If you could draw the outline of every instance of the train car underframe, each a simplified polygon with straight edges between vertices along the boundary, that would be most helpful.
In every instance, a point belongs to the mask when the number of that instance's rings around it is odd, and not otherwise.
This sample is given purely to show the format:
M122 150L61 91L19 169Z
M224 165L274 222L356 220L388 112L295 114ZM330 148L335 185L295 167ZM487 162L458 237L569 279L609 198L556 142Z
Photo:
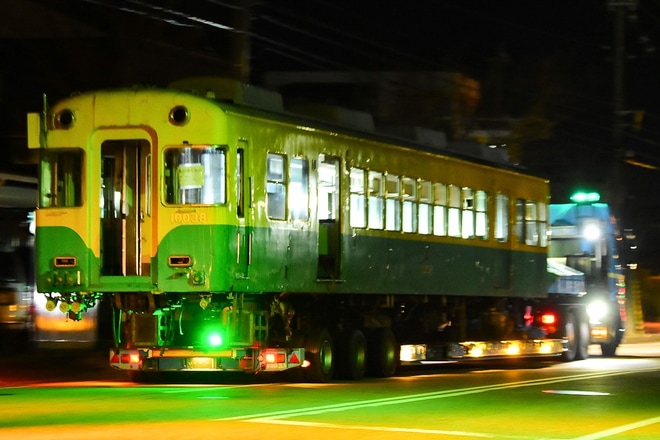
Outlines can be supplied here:
M274 372L294 369L303 371L305 380L317 382L337 378L358 379L364 376L391 376L400 365L505 357L562 355L568 361L586 357L589 338L588 320L583 306L573 298L560 296L538 299L420 295L316 294L287 293L267 294L243 294L115 293L114 298L114 329L116 348L111 350L110 366L131 372L215 370L219 371Z

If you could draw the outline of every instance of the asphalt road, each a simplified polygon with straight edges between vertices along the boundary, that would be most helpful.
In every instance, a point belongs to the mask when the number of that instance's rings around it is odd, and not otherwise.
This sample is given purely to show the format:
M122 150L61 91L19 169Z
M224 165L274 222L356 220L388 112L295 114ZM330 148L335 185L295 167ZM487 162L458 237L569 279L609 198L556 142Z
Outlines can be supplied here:
M313 438L317 440L347 438L362 440L407 439L598 440L657 440L660 436L660 335L640 335L623 343L616 359L598 356L598 347L592 347L590 360L562 363L552 360L461 365L452 364L430 368L408 369L389 379L366 379L359 382L339 381L328 384L297 383L278 377L239 375L211 381L207 377L150 384L134 384L127 381L125 375L108 368L106 351L30 351L5 354L0 360L0 438L27 440L60 439L75 440L131 438L169 439L264 438L271 440Z

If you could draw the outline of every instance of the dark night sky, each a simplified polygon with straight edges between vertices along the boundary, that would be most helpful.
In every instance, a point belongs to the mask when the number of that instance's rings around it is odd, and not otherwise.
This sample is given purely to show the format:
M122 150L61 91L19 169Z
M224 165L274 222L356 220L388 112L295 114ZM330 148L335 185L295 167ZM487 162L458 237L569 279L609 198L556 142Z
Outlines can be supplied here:
M527 144L525 163L534 171L551 178L557 186L586 185L606 187L609 179L612 152L614 12L608 8L608 0L552 1L427 0L406 2L374 0L242 0L254 4L249 24L251 82L258 84L264 71L350 71L367 70L458 71L481 81L483 88L481 116L542 117L551 127L549 138ZM237 0L31 0L42 7L21 9L9 0L3 0L18 16L5 20L0 37L3 59L15 62L2 64L2 105L31 96L18 120L24 121L24 111L38 111L42 91L54 99L75 90L136 84L164 85L185 75L221 73L227 67L232 38ZM660 164L660 103L657 84L660 73L660 58L654 47L660 47L660 0L639 0L636 10L625 13L624 109L644 111L644 122L639 132L626 125L624 147L646 161ZM655 188L659 172L635 168L627 173L628 192L646 212L657 209L660 199L653 194L641 194L637 188ZM499 95L487 94L494 59L503 60ZM37 9L57 12L59 20L34 21Z
M527 144L524 163L537 173L549 177L562 192L552 194L564 198L574 187L589 187L604 192L611 186L614 115L615 11L608 7L612 3L605 0L557 1L423 1L403 2L321 0L303 2L267 1L256 7L252 27L252 70L255 77L263 70L441 70L462 72L480 80L483 90L481 116L543 117L551 124L550 137ZM624 124L621 148L645 164L660 165L660 102L657 84L660 70L660 1L641 0L635 9L622 8L625 33L621 41L624 47L621 87L621 108L630 112L620 120ZM625 193L632 203L631 216L653 216L660 199L653 192L642 194L640 190L655 187L659 172L626 165L624 171ZM501 96L488 95L488 84L493 62L498 56L502 58ZM645 111L640 131L632 129L633 112L637 110ZM493 108L493 101L502 103Z

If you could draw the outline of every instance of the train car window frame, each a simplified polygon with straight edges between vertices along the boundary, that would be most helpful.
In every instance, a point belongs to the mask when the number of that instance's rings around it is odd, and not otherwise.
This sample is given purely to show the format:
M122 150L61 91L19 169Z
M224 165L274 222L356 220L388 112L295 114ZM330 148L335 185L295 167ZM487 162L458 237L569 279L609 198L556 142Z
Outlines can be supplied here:
M432 185L430 181L420 180L419 185L418 223L418 233L425 235L428 235L432 233L433 218L432 211Z
M401 231L401 181L400 176L388 173L385 176L386 191L385 196L385 230L392 231Z
M352 167L349 172L350 185L349 194L350 192L349 213L349 223L351 227L360 228L365 228L367 225L367 216L366 212L367 208L365 186L366 173L364 169Z
M40 164L39 208L47 208L79 207L83 205L83 190L84 150L76 148L43 151Z
M300 220L305 221L309 219L309 163L307 159L301 158L291 158L289 162L288 202L289 214L292 220Z
M227 201L227 157L228 147L224 145L200 144L195 145L189 144L170 145L163 151L164 177L163 181L165 198L165 205L225 205Z
M368 173L368 193L368 229L384 230L384 177L382 172L370 170Z
M448 202L447 185L443 183L433 183L433 234L437 236L447 236L447 225L448 209L447 204Z
M286 203L287 199L286 176L286 155L277 153L267 153L266 166L266 211L269 219L278 220L286 220Z
M418 194L417 187L417 180L409 177L404 177L401 179L402 191L402 231L408 233L415 233L417 230L417 198Z

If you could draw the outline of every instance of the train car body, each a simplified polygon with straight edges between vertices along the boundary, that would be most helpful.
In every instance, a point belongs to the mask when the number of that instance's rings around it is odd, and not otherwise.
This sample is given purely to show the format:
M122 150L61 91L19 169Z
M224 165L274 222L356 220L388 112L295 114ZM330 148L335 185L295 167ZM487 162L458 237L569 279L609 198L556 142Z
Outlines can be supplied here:
M410 140L378 134L367 126L355 127L284 112L279 95L223 79L199 78L176 83L167 89L130 89L82 93L28 117L29 146L41 149L40 194L37 216L37 287L64 311L83 311L104 295L113 299L116 347L111 350L111 366L135 372L173 370L280 371L303 366L309 380L327 380L335 374L352 378L392 374L399 363L514 355L575 355L576 336L566 339L564 316L583 316L578 307L549 297L546 271L548 182L506 166L496 166L420 145ZM544 316L544 310L554 310L555 316Z

